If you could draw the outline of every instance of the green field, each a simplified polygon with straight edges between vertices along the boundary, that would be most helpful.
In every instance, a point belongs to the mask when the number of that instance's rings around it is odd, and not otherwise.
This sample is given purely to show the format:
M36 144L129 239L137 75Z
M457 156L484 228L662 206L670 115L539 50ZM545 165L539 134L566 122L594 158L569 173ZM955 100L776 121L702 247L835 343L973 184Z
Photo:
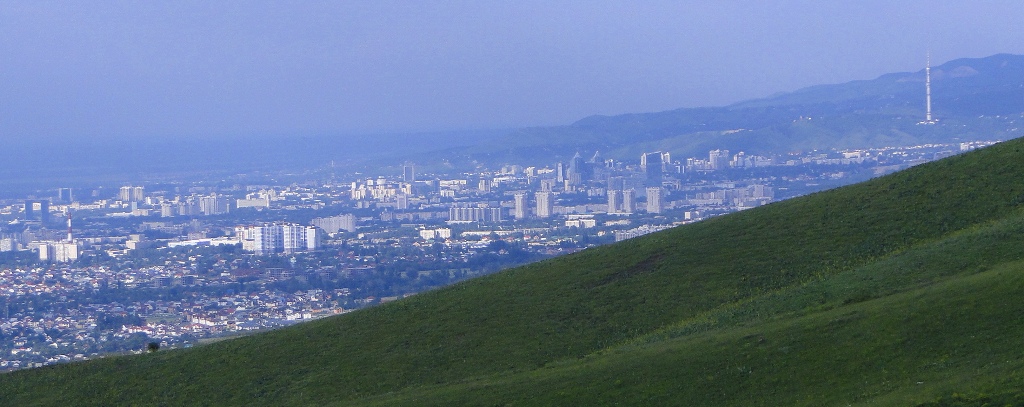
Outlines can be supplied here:
M0 375L0 405L614 405L929 405L1023 405L1024 368L1024 222L1024 142L1015 140L860 184L795 199L513 269L369 309L270 332L192 348L40 368Z

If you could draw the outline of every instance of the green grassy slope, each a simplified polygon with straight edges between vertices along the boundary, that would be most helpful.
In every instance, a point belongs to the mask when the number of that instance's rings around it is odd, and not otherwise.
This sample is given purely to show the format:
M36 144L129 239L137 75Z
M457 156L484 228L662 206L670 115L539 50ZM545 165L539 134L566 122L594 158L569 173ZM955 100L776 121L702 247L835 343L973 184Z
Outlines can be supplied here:
M584 358L556 364L529 372L489 376L443 386L426 386L363 400L366 405L564 404L571 400L584 405L768 405L919 405L953 393L972 395L994 393L982 402L1003 396L1019 406L1024 397L1024 357L1024 321L1019 320L1024 304L1019 299L1024 286L1024 213L886 257L865 266L760 295L738 304L731 304L621 345L598 351Z
M439 388L417 389L376 400L382 405L408 404L425 405L506 404L581 405L661 405L810 406L863 404L904 406L920 404L953 392L997 387L1001 391L1024 391L1021 325L1017 320L1024 309L1019 297L1024 287L1024 264L1014 263L980 274L955 279L905 293L793 318L711 331L624 350L615 350L575 363L504 377L486 378Z
M26 370L0 376L0 405L50 404L99 405L117 404L264 405L375 402L441 403L445 400L515 400L559 403L559 397L593 397L594 403L616 399L639 402L665 391L697 404L794 403L803 400L810 405L861 400L850 392L869 387L875 396L898 394L905 386L892 380L875 383L868 367L850 366L827 379L817 368L849 365L855 354L874 364L895 357L903 367L925 362L918 353L899 352L900 335L871 332L871 328L918 321L894 320L889 308L919 313L924 326L935 321L914 299L934 295L935 313L950 313L967 284L990 284L1011 292L1016 285L1000 282L1021 258L1019 208L1024 199L1024 142L1017 140L853 186L787 201L503 272L378 307L273 332L191 349ZM715 399L715 386L737 386L744 376L726 375L736 349L752 346L744 338L756 331L772 342L810 349L799 358L782 353L750 354L760 362L735 367L766 374ZM834 358L823 346L857 331L876 338L869 343L845 342L850 355ZM851 312L861 315L829 331L828 322ZM779 386L788 399L769 398L768 386ZM928 385L918 395L936 397L944 388ZM803 375L800 382L782 386L783 374ZM720 370L699 370L696 366L708 362ZM626 361L649 361L650 369ZM985 271L1004 263L999 273Z

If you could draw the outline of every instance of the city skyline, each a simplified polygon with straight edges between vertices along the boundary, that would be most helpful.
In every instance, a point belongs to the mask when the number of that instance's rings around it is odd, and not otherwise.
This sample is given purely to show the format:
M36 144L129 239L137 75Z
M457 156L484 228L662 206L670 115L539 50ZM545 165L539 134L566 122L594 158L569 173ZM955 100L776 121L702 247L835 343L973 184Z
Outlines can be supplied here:
M240 183L208 188L183 178L173 190L139 182L95 189L55 188L45 196L0 201L0 290L7 292L0 332L13 339L0 341L0 371L90 359L112 352L137 350L146 341L158 341L163 348L188 347L205 338L284 326L396 300L426 290L533 260L571 253L782 200L990 145L995 140L763 156L717 149L697 157L673 156L663 151L645 152L626 162L594 156L587 162L577 150L566 167L561 160L541 167L515 164L446 176L414 172L408 162L399 174L333 175L329 183ZM92 300L97 291L143 294L134 300ZM54 327L46 338L30 335L37 327ZM55 308L38 308L37 298L53 298ZM72 236L72 212L77 225Z

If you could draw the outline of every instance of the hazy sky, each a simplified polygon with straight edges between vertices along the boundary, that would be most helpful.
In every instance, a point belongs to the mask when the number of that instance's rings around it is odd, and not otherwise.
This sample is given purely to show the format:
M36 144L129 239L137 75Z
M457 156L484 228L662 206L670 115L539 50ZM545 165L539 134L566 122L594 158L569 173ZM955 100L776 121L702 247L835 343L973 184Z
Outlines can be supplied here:
M566 124L589 115L657 111L685 107L721 105L815 84L874 78L884 73L922 69L927 48L936 62L1001 53L1024 53L1024 1L668 1L664 2L538 1L286 1L49 2L0 0L0 142L14 138L235 137L249 135L318 135Z

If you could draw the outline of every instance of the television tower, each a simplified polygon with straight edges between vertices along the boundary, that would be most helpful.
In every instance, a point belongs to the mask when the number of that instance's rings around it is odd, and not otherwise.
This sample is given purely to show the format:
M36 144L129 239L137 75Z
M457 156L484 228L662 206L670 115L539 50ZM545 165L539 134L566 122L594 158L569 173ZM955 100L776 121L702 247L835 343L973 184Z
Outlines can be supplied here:
M926 116L925 120L919 124L935 124L937 121L933 119L931 109L931 99L930 76L930 51L928 54L926 66Z

